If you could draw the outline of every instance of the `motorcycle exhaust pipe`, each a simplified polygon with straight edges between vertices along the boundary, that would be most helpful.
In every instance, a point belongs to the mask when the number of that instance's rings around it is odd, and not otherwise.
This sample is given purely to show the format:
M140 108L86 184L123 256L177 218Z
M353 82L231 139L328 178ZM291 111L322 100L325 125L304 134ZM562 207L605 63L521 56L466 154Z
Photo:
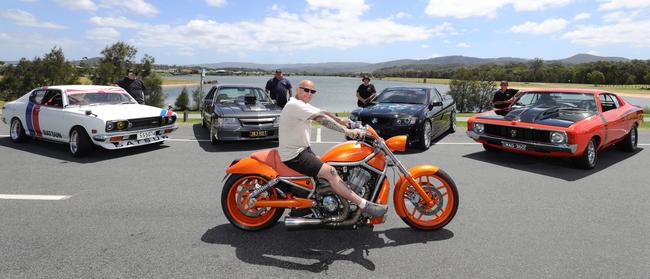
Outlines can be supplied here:
M294 230L315 229L322 228L323 226L324 220L319 219L315 219L295 217L286 217L284 221L284 223L285 227L289 230Z

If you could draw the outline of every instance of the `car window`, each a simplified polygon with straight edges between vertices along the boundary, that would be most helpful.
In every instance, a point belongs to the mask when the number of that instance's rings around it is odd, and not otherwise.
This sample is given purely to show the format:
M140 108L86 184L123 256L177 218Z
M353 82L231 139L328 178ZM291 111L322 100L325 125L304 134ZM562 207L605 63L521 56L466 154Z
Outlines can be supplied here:
M83 105L106 104L133 104L138 103L128 94L124 93L106 92L102 91L98 92L76 92L72 93L68 91L68 99L69 105L77 105L81 106Z
M63 107L63 100L61 91L57 90L48 90L44 96L41 102L43 106L54 107L60 108Z
M30 102L32 102L39 105L41 104L43 99L47 92L47 90L39 89L40 90L33 91L29 98Z
M521 96L513 106L515 108L529 106L552 107L557 107L564 110L579 110L597 112L597 107L593 94L585 93L563 92L526 92Z
M439 93L436 89L432 89L431 93L430 91L431 97L431 101L434 102L442 102L442 100Z
M212 87L211 89L205 97L206 100L212 99L214 96L214 92L216 91L216 87Z
M216 96L215 98L215 102L224 103L233 103L239 101L244 102L246 97L250 97L254 96L258 101L263 102L267 102L269 101L268 97L263 90L259 88L239 87L222 87L217 91L215 92Z
M419 104L425 104L427 100L427 94L426 89L405 89L402 88L398 89L391 89L383 91L377 98L378 103L396 103Z
M601 106L601 110L604 112L614 109L618 108L618 101L616 98L612 98L613 96L609 94L600 94L599 99L600 97Z

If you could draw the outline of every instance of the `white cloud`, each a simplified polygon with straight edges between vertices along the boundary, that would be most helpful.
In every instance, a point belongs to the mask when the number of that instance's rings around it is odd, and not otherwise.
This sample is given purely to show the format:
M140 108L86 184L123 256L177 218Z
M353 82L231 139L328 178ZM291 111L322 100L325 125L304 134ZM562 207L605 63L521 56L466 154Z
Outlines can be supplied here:
M599 10L603 10L608 11L608 10L629 9L633 9L644 8L650 6L650 0L599 0L599 2L602 2L599 7Z
M221 7L227 4L227 1L225 0L206 0L206 4L210 6L217 7Z
M156 47L170 46L179 48L190 42L200 42L195 48L212 49L221 52L260 50L273 51L282 49L285 53L297 50L324 48L346 49L363 45L371 45L386 44L399 41L421 41L429 38L446 36L454 30L450 23L443 23L437 26L429 27L399 24L388 19L365 20L361 16L369 8L364 1L342 1L308 0L308 8L299 14L283 12L278 15L270 16L258 21L247 21L231 23L196 19L180 25L161 24L148 26L140 29L136 39L137 44L145 46ZM282 30L282 36L278 36L278 30Z
M526 33L538 35L541 34L547 34L557 32L563 30L567 26L569 22L564 19L558 18L556 19L547 19L540 23L533 22L527 21L523 24L514 26L510 28L510 31L516 33Z
M157 8L151 4L146 2L145 0L101 0L99 5L103 8L120 8L128 10L131 12L148 16L152 16L158 14L159 12Z
M7 9L9 10L0 11L0 16L8 19L12 21L17 25L24 26L40 28L55 29L65 29L66 27L62 25L56 23L48 22L40 20L30 13L26 11L18 9Z
M456 45L456 46L460 48L469 48L472 46L470 45L469 44L464 42L461 42Z
M438 53L435 53L431 54L431 55L427 57L427 59L438 58L436 57L441 57L442 55Z
M582 12L584 13L580 13L574 16L574 21L578 21L588 19L592 16L591 15L590 13Z
M428 44L423 44L422 43L421 48L426 49L430 47Z
M271 7L271 10L274 11L280 11L281 9L277 4L273 4Z
M407 18L412 18L412 15L409 14L404 12L399 12L393 16L398 19Z
M621 44L636 47L650 47L650 24L650 20L643 20L639 21L628 21L618 22L614 24L598 26L592 25L583 25L579 26L574 30L563 35L563 38L568 39L573 43L590 46L599 46Z
M638 16L639 12L637 11L633 12L629 12L617 11L618 12L613 12L603 15L602 20L609 23L613 22L617 22L632 21Z
M498 15L498 10L508 5L512 5L516 11L538 11L553 7L557 7L564 6L574 0L543 0L531 1L509 0L430 0L425 10L425 14L435 17L449 17L464 18L476 16L494 18Z
M90 19L90 22L98 26L105 27L112 27L119 28L134 29L142 27L144 24L133 21L126 18L122 16L116 17L103 17L95 16Z
M91 40L100 41L108 43L112 42L118 39L120 32L113 28L96 28L86 31L86 37Z
M588 54L595 55L599 55L599 52L594 50L591 50L586 52Z
M97 7L95 3L91 0L55 0L55 2L64 7L71 10L79 10L92 11L96 11Z

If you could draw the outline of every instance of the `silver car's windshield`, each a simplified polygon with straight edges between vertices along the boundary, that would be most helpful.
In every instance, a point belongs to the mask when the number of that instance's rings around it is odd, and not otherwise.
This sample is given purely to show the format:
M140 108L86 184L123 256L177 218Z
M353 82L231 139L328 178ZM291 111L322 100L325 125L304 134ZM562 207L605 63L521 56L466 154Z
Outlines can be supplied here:
M597 108L594 96L593 94L585 93L550 92L527 92L521 96L513 106L513 108L529 106L536 106L557 107L564 110L576 110L597 112Z
M244 102L246 97L255 97L257 101L262 102L270 102L269 98L263 90L259 88L239 87L221 87L216 93L215 102L220 103L233 103L239 101Z
M425 104L427 99L427 93L425 89L393 89L382 92L377 98L377 103L395 103L418 104Z
M81 106L85 105L106 104L138 104L130 95L124 93L104 92L84 92L82 93L68 93L68 105L77 105Z

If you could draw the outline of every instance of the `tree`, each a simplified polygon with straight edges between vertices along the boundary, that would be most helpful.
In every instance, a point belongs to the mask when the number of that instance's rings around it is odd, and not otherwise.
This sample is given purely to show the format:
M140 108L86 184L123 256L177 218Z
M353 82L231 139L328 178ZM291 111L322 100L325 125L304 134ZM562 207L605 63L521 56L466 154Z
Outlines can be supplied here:
M183 111L188 109L189 103L189 99L188 92L186 87L183 87L183 88L180 94L176 99L174 106L176 110L178 110Z
M648 72L645 76L644 78L646 83L646 84L650 84L650 72Z
M145 85L145 104L148 105L158 107L164 107L164 101L166 96L163 91L161 85L163 80L157 74L153 73L153 74L143 78L142 79Z
M105 48L101 53L104 57L99 60L94 73L91 78L94 84L107 84L112 83L122 78L127 74L127 70L132 67L135 62L135 56L137 52L136 48L123 42L118 42Z
M605 81L605 77L603 73L599 71L595 70L587 74L587 79L588 81L596 86L599 84L601 84Z
M202 93L200 85L192 92L192 99L194 103L194 107L196 110L200 110L200 107L202 103Z

